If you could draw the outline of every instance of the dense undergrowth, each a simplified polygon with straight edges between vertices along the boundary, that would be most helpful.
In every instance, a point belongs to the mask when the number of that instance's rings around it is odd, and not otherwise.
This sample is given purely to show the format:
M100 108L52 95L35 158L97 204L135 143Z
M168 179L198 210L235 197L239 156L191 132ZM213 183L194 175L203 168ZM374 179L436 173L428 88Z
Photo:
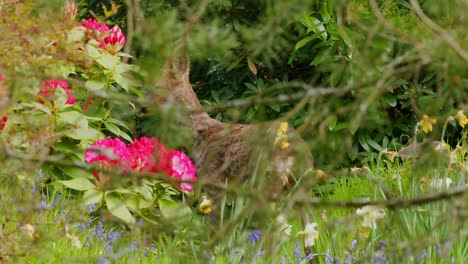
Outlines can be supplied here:
M468 41L464 22L466 2L454 0L442 5L437 1L331 1L228 1L90 0L73 2L29 0L0 2L0 263L430 263L464 263L468 259L467 194L468 147L467 142L467 53L462 44ZM314 170L306 176L292 175L291 189L276 197L269 195L271 161L265 162L262 150L269 149L258 142L259 154L249 180L216 187L194 164L193 132L187 127L188 113L176 105L159 101L168 92L155 85L168 59L182 56L191 60L190 81L204 108L213 118L229 123L261 123L266 126L273 120L280 121L274 144L288 150L288 138L280 138L281 126L294 127L304 139L314 158ZM206 186L219 188L221 195L214 200L204 191ZM304 246L312 248L310 254L305 253Z

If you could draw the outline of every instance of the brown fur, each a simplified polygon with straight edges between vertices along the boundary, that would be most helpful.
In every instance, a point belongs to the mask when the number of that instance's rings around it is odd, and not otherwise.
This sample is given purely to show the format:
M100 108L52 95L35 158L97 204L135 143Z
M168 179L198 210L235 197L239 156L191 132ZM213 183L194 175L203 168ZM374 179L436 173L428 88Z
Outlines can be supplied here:
M179 58L167 62L162 78L155 84L167 92L165 100L180 106L191 112L190 117L190 125L195 141L193 156L197 170L197 174L210 182L220 185L234 181L239 182L245 181L252 174L260 156L260 166L269 168L267 174L260 174L270 178L259 181L259 187L265 194L276 197L293 183L292 175L298 178L311 173L313 164L311 153L301 136L293 129L289 127L286 133L289 145L287 148L282 148L276 143L278 129L280 126L280 122L252 125L223 123L211 118L208 114L202 111L202 107L189 81L189 63L187 59ZM212 197L214 204L214 219L219 215L219 189L205 186L205 190ZM307 221L306 216L302 210L302 220L304 227ZM305 248L306 255L311 252L311 248ZM159 95L156 100L162 100ZM314 259L309 262L314 264Z

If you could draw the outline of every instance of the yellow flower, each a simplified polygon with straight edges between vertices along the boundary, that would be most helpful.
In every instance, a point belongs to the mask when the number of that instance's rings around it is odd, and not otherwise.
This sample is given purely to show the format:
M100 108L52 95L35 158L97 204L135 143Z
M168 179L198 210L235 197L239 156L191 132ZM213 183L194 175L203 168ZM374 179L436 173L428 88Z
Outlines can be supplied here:
M324 180L328 179L328 174L322 170L318 169L316 172L316 176L318 181L326 181Z
M461 111L458 111L456 116L455 117L455 118L458 122L461 127L464 128L464 126L468 124L468 118L464 115L464 111L463 110L459 110Z
M286 133L288 129L288 122L281 122L279 126L277 131L277 135L280 136L286 134Z
M202 198L202 202L200 203L199 208L200 212L204 214L210 214L212 211L212 201L204 196Z
M280 148L284 150L284 149L288 148L289 144L287 137L283 137L280 141Z
M435 125L437 122L437 120L433 118L431 118L427 115L423 115L422 121L420 123L422 127L422 129L424 133L428 133L432 131L432 125Z

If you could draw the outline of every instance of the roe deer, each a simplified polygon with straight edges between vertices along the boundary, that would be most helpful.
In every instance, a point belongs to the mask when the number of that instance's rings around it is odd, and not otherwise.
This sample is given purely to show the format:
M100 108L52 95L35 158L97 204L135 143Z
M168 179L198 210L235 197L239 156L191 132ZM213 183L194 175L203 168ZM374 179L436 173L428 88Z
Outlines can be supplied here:
M189 81L189 61L185 58L175 58L167 62L162 76L155 86L166 90L167 94L165 99L189 111L190 125L195 141L193 156L198 173L201 178L208 179L211 183L221 185L234 181L244 181L251 175L258 160L259 155L263 155L261 163L268 167L268 179L261 180L265 185L266 192L276 197L282 190L290 185L292 176L299 177L313 170L312 156L306 144L299 134L285 122L273 122L265 124L233 124L223 123L210 117L207 113L202 111L202 107ZM205 191L211 196L215 198L219 192L217 188L204 187Z

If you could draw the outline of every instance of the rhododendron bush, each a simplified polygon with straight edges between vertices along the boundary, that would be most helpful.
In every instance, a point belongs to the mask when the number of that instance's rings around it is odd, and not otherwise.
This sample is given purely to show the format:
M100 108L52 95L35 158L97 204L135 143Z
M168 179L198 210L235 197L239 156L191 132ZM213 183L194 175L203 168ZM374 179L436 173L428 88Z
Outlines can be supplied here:
M127 98L138 100L139 92L137 78L141 78L138 69L122 60L131 56L122 52L127 38L118 25L112 25L93 17L76 21L77 7L70 1L62 8L60 17L45 13L23 21L21 18L29 17L33 10L32 3L26 2L17 5L9 11L2 10L3 27L2 38L13 40L14 48L4 44L0 48L0 126L1 147L8 150L8 159L25 158L36 162L36 169L62 185L54 185L57 190L68 188L82 193L81 205L100 205L116 217L130 224L135 222L134 214L149 216L141 210L159 205L159 201L177 201L170 196L193 192L196 177L195 167L184 152L168 148L156 138L146 137L137 138L132 128L133 117L139 110ZM57 159L63 161L60 166L56 164ZM43 23L51 26L42 28ZM18 163L16 170L22 169ZM29 32L31 28L35 29L34 33Z

